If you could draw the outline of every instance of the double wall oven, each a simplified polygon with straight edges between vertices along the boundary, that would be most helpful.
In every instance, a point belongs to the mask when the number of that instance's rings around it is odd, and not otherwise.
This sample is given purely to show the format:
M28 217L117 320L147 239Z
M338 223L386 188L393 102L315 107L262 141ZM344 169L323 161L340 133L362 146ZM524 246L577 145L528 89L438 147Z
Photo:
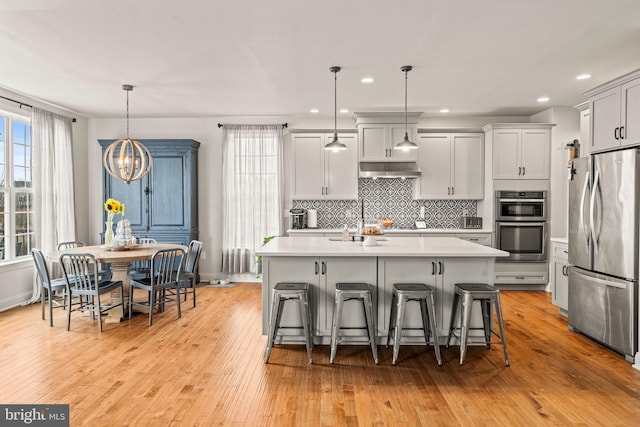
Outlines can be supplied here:
M496 191L496 247L510 253L509 257L495 259L501 262L543 262L547 260L547 191Z

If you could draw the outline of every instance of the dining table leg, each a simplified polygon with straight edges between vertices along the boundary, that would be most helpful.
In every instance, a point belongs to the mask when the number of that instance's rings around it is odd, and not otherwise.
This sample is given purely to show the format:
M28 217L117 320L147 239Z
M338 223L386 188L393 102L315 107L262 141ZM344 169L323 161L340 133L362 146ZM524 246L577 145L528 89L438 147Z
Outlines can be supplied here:
M116 302L123 301L123 309L124 313L128 313L128 306L130 287L130 270L131 266L130 262L111 262L112 280L115 281L123 281L124 295L120 295L120 291L113 291L111 294L111 298L112 302ZM107 318L105 320L106 323L118 323L124 320L121 316L120 310L112 310L109 310Z

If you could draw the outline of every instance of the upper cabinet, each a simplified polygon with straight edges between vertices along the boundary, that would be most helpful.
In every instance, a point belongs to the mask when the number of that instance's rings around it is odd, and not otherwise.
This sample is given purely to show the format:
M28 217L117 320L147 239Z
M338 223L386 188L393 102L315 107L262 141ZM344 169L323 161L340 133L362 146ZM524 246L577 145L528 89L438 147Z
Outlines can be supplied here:
M347 150L336 152L324 150L324 146L333 140L333 133L291 133L292 149L292 199L358 199L358 191L357 133L338 133L339 140L347 146Z
M416 142L418 146L418 163L422 172L421 176L416 180L415 191L415 198L420 199L483 199L484 167L484 135L479 133L419 133Z
M554 125L537 123L517 124L505 123L507 124L490 124L484 127L486 139L492 141L493 159L493 179L549 179L549 159L551 128Z
M186 244L198 237L198 151L200 143L190 139L177 139L145 140L138 140L147 147L151 153L153 164L150 173L140 180L134 181L129 184L110 175L104 170L104 182L103 193L104 199L113 198L125 204L125 218L131 221L133 236L154 238L159 242ZM115 140L99 140L103 151Z
M360 161L417 161L417 155L416 150L410 150L406 151L394 149L395 145L404 140L405 128L404 124L365 124L358 127L359 145L359 157ZM416 125L412 125L406 129L411 141L416 141Z
M586 92L590 103L591 127L591 152L599 152L634 145L640 144L640 70Z
M382 161L389 162L416 161L418 157L417 150L410 150L406 151L395 149L396 144L404 140L405 130L408 134L410 140L416 142L418 120L422 113L407 113L406 118L404 113L354 113L358 132L358 161Z
M579 141L580 145L580 157L589 157L591 150L591 116L589 106L590 106L589 102L584 102L573 107L579 111L580 115L580 137Z

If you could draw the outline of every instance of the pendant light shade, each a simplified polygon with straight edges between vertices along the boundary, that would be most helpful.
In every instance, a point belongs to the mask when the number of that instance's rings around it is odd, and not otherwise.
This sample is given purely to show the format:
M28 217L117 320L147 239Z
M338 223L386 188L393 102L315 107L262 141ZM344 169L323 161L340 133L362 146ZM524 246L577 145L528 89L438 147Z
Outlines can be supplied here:
M333 140L329 143L324 146L324 149L335 152L346 150L347 146L343 143L339 141L337 134L337 74L341 69L341 67L335 66L330 67L330 71L334 74L334 133Z
M152 158L148 149L140 142L129 138L129 92L133 90L133 86L126 84L121 87L127 92L126 115L126 138L116 140L106 148L103 157L103 165L105 169L110 175L127 183L141 179L149 173L152 165Z
M407 65L400 68L405 74L405 133L403 141L396 144L393 149L407 151L419 148L416 144L410 140L408 135L407 112L407 88L408 72L412 70L412 66Z

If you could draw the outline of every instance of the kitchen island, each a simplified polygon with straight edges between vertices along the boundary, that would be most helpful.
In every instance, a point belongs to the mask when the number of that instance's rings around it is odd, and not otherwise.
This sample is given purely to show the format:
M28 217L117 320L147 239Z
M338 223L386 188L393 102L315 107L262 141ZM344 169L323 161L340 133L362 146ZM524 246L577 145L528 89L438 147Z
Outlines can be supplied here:
M303 282L311 284L314 341L319 344L328 344L330 338L335 288L335 284L341 282L364 282L372 286L376 319L376 333L379 343L386 342L391 304L392 289L393 283L424 283L435 288L436 320L440 337L446 337L448 330L455 282L481 282L493 285L494 258L508 256L507 252L480 245L452 237L396 237L387 240L384 236L377 236L378 246L363 246L362 242L345 242L331 237L277 237L255 252L262 256L263 306L263 318L262 333L266 336L268 327L268 312L273 287L280 282ZM287 330L286 327L297 327L301 325L298 305L294 303L287 303L284 309L281 321L283 339L277 342L288 342L285 336L300 334L298 329ZM364 318L361 306L354 301L345 305L342 326L348 328L364 327ZM416 328L421 326L420 306L416 303L407 305L404 328ZM422 332L418 330L407 330L405 334L410 342L414 336L417 343ZM475 319L472 326L482 326L480 310L474 310ZM363 331L347 329L341 333L347 335L361 335Z

